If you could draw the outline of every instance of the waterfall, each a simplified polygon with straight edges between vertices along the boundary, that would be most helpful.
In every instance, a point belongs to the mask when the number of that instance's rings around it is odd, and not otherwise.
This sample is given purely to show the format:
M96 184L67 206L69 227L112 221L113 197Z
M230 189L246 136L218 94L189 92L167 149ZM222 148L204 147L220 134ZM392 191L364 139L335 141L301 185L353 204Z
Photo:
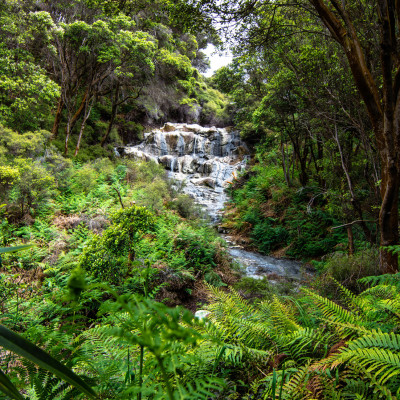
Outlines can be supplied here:
M172 158L171 163L171 167L170 169L172 173L175 171L176 158Z
M128 146L116 149L123 156L127 156L149 160L150 159L161 164L168 170L171 177L178 181L184 181L183 191L193 197L206 211L214 222L218 221L219 216L226 200L224 188L228 186L233 174L241 170L246 166L248 150L244 143L242 143L238 132L229 132L224 128L204 127L194 124L183 124L167 123L163 127L144 134L145 139L141 144L134 146Z
M182 135L181 134L178 138L177 148L179 156L183 156L185 153L185 143L184 139Z
M155 136L155 140L157 144L158 141L158 145L159 151L161 156L168 155L168 148L164 134L158 133Z
M196 149L198 137L199 136L195 135L193 147L193 156L196 156Z
M123 156L130 157L147 161L151 160L162 165L167 169L170 177L184 184L176 186L182 187L184 192L193 197L197 203L203 207L213 223L218 222L227 197L224 190L235 178L238 172L245 168L248 156L248 148L241 142L239 132L229 132L225 129L212 127L208 128L197 125L166 123L163 128L144 133L145 140L140 145L121 147L114 150ZM300 275L300 264L292 261L280 260L245 251L240 245L231 244L228 250L233 257L246 269L246 274L254 278L260 278L264 276L286 276L292 279L297 279Z

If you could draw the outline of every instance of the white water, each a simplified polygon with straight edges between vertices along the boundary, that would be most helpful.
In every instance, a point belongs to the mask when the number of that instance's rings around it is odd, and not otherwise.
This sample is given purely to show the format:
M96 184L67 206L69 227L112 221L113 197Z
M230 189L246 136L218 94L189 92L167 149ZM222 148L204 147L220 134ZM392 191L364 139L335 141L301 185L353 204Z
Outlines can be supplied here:
M240 139L239 133L235 131L229 132L225 129L212 127L207 128L194 124L177 124L167 123L161 128L145 134L145 139L141 144L134 146L128 146L116 149L119 154L145 160L152 160L164 166L169 172L169 176L177 182L177 186L181 186L184 192L194 198L196 202L203 207L213 223L217 223L227 198L224 190L239 172L244 169L248 158L248 149Z
M213 223L217 223L220 219L224 204L227 200L225 189L238 173L245 168L248 158L248 150L246 146L241 140L238 132L214 127L207 128L194 124L177 124L167 123L162 128L145 133L145 139L141 144L116 149L117 154L144 160L151 160L164 166L169 172L169 176L181 185L184 192L194 198L196 202L203 207ZM264 276L275 275L292 279L300 279L300 263L288 260L278 259L247 251L234 243L230 243L229 252L234 259L242 265L248 276L258 279Z

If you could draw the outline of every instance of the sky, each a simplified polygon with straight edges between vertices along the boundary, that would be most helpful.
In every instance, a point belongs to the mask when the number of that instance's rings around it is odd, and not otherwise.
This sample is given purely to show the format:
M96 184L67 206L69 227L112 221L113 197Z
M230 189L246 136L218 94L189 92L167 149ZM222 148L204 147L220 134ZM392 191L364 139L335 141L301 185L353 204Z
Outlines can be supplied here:
M210 65L211 67L204 75L208 77L212 76L213 73L218 69L228 64L232 61L232 56L230 52L225 52L221 55L217 53L215 53L215 47L209 43L208 47L202 51L209 57L210 61Z

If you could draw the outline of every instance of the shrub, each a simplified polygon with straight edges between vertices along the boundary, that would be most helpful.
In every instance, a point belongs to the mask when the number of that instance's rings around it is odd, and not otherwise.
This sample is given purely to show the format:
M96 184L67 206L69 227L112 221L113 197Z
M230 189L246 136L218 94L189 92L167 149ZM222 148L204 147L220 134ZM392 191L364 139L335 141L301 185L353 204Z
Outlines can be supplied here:
M169 189L167 182L163 179L157 176L153 181L149 183L142 189L141 193L137 199L137 203L141 205L145 206L153 210L161 210L164 202L170 200Z
M337 281L347 288L357 293L359 293L364 287L358 280L365 277L379 274L379 258L377 248L372 248L355 253L357 254L349 255L345 253L338 252L331 254L325 263L322 275L317 281L316 285L319 286L319 290L323 295L330 296L336 296L337 292L337 286L328 278L332 277Z
M32 132L27 132L23 134L20 134L4 127L0 124L0 146L7 150L6 151L7 156L12 157L26 157L31 158L43 155L46 144L50 136L50 133L44 130Z
M184 250L187 262L187 266L192 268L196 271L206 271L216 266L214 259L216 252L215 248L209 237L203 236L201 231L195 231L189 227L181 230L178 235L175 241L176 248L179 250Z
M34 212L47 205L47 201L51 196L55 188L55 181L53 176L49 174L45 167L39 162L33 162L30 160L23 158L16 158L14 163L19 172L19 178L13 185L10 191L9 197L9 201L17 205L21 214Z
M282 226L272 226L270 221L266 220L256 224L253 230L252 237L259 250L262 252L267 253L276 249L277 248L282 247L286 245L289 237L288 231Z
M132 262L135 258L136 247L145 232L149 231L153 226L154 222L153 215L146 208L133 205L134 206L117 211L112 217L113 222L111 226L105 230L102 237L95 235L82 255L80 262L81 267L100 279L116 283L120 282L129 271Z
M180 194L169 203L169 207L174 210L176 210L181 217L189 219L194 219L200 217L201 213L201 208L195 203L194 199L189 196L185 194Z

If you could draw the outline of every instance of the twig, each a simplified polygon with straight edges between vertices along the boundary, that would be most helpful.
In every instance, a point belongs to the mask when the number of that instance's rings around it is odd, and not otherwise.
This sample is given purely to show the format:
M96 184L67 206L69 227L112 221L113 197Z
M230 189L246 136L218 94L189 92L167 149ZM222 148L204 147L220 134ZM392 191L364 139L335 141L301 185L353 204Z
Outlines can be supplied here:
M357 220L349 223L334 227L331 228L332 230L337 229L342 227L346 227L357 223L368 222L377 222L374 220Z
M116 192L119 198L120 203L122 208L124 209L125 208L123 203L122 200L121 195L118 189L114 187L113 188Z

